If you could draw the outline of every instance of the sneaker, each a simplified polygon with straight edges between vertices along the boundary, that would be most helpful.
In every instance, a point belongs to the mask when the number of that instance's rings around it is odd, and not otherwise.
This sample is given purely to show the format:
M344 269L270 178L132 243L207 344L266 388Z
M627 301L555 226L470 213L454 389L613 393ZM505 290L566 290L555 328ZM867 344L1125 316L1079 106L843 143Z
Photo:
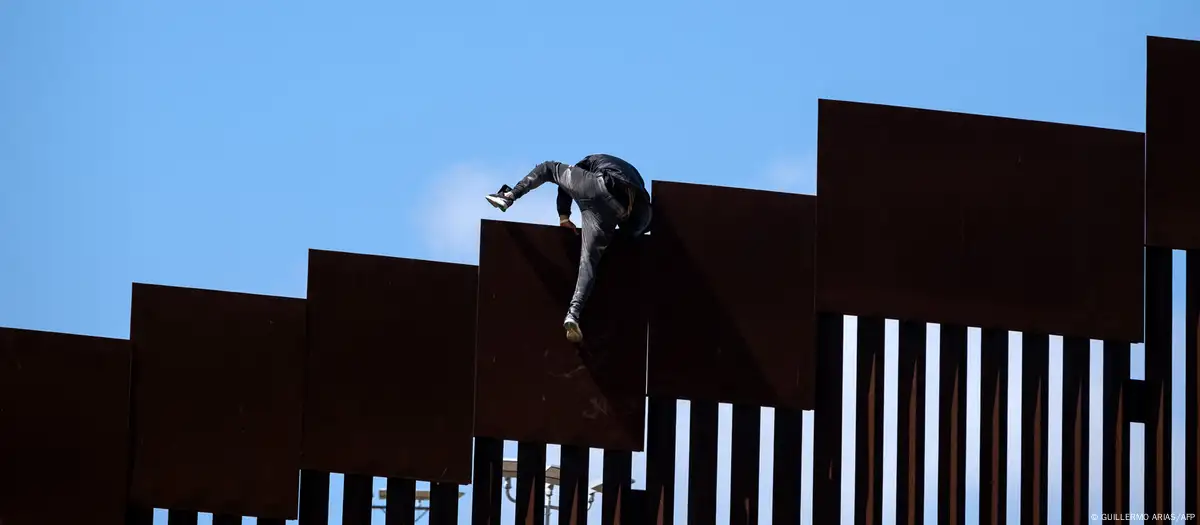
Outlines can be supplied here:
M486 196L487 201L502 212L504 212L513 204L514 200L512 197L511 190L506 184L497 192Z
M564 321L563 325L566 332L566 337L570 342L578 344L582 341L582 333L578 321L573 316L568 315Z

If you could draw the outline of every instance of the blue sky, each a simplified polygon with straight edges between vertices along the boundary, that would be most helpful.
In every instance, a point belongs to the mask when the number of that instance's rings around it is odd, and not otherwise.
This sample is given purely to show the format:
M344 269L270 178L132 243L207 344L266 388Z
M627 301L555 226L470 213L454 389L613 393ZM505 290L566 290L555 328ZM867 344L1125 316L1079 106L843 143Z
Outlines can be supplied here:
M1200 2L1184 0L967 3L942 1L751 2L609 2L587 5L548 1L415 3L375 1L176 2L6 0L0 3L0 293L0 325L127 338L130 281L303 297L307 248L317 248L475 263L478 218L497 216L479 196L515 179L543 159L570 162L592 152L611 152L632 161L649 178L811 193L815 190L816 98L840 98L1143 131L1146 34L1200 39ZM504 218L545 223L554 221L553 191L541 191ZM977 405L977 338L971 356L971 395ZM1059 379L1061 354L1053 350L1050 375ZM887 380L896 377L891 334ZM722 438L723 472L728 472L728 439ZM641 485L645 458L636 459L635 476ZM853 387L853 361L847 361L847 389ZM1181 332L1176 328L1176 359L1182 359ZM728 437L728 409L722 408L722 432ZM884 461L894 465L894 442Z

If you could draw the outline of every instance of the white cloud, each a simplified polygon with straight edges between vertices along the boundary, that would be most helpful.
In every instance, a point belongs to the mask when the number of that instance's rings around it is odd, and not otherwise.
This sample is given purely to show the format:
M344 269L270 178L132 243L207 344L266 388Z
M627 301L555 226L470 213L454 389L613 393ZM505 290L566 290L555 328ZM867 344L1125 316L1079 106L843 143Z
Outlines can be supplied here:
M763 175L764 189L809 194L816 194L816 155L814 151L800 155L780 157L771 162L766 168Z
M486 202L483 196L496 190L503 184L513 185L534 166L513 164L499 167L483 163L465 162L452 165L436 174L426 186L414 208L412 223L418 225L423 245L434 259L452 262L476 264L478 260L479 234L480 219L489 219L544 224L555 224L557 220L555 205L556 192L554 185L545 185L528 194L505 213L501 213ZM761 189L815 194L815 153L780 157L766 166L755 186Z
M421 202L413 208L419 214L413 218L413 224L419 225L422 241L434 259L451 262L477 264L478 258L480 219L489 219L554 225L557 221L555 206L556 187L551 184L544 185L528 194L504 213L492 207L484 198L486 194L494 192L504 184L514 185L534 166L499 168L476 163L461 163L449 167L436 175L422 193Z

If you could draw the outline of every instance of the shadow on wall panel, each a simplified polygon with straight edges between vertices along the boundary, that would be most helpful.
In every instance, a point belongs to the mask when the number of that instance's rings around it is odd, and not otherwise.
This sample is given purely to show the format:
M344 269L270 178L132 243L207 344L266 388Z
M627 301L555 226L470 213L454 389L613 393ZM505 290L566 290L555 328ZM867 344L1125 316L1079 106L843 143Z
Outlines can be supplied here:
M477 267L473 266L399 258L310 250L307 307L309 356L304 415L303 467L309 469L386 477L469 484L471 479Z
M1200 42L1157 37L1147 37L1146 160L1146 205L1147 245L1177 249L1200 249L1200 157L1197 152L1200 147L1200 58Z
M655 230L652 237L655 297L651 321L648 390L651 396L806 410L814 408L815 330L813 286L816 198L806 195L657 181L653 183Z
M80 523L111 525L124 524L128 465L127 458L128 442L130 358L128 341L16 329L0 328L0 519L4 525L74 525Z
M819 101L818 174L817 308L847 314L1134 342L1142 340L1143 202L1143 134L1132 132L870 104L823 100Z
M296 519L299 474L302 385L305 348L305 300L143 284L133 284L131 338L133 349L133 467L130 501L137 506L285 519Z
M580 320L585 342L577 348L565 339L562 323L575 285L581 239L566 228L485 220L481 224L477 355L476 360L476 435L491 438L634 451L643 449L647 312L645 290L644 252L646 239L618 239L608 248L599 266L596 286Z

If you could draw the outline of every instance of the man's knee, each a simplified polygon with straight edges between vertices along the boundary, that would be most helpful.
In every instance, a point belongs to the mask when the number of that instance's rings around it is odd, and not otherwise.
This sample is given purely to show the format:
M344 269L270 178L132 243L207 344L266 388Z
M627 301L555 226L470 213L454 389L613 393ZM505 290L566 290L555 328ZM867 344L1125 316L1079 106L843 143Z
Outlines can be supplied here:
M546 161L537 165L536 168L539 172L543 173L552 178L558 177L567 166L557 161Z
M635 206L633 212L621 226L621 230L624 235L631 237L637 237L649 232L652 220L652 212L648 206Z

